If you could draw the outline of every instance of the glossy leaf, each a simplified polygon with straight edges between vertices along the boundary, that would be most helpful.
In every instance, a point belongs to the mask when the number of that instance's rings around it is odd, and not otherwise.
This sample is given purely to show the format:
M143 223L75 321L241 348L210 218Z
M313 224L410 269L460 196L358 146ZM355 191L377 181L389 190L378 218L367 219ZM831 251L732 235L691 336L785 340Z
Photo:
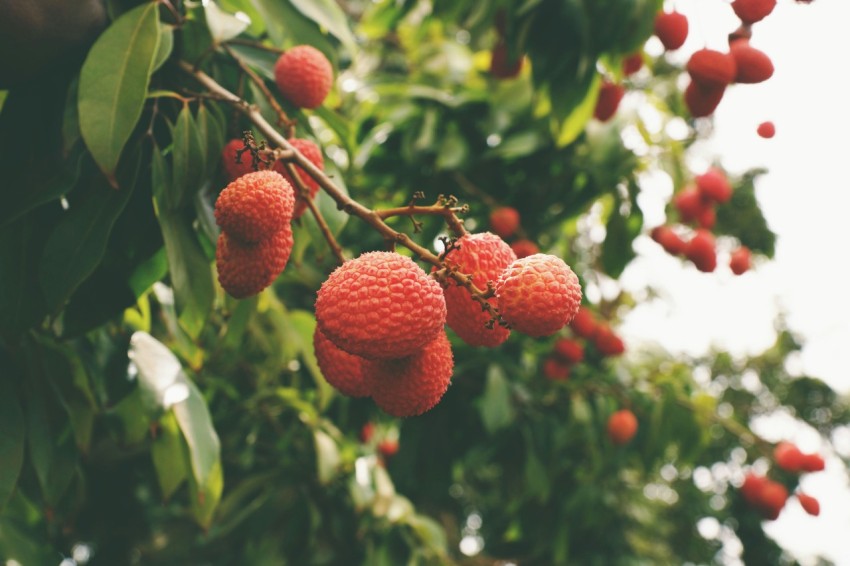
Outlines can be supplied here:
M174 193L170 204L176 209L182 207L191 201L201 184L206 172L206 143L202 139L194 118L188 104L185 104L179 114L173 130L172 157L172 178L171 189Z
M187 477L187 469L183 455L183 441L177 421L173 413L168 411L160 419L156 434L151 447L151 455L162 495L164 500L169 500L177 489Z

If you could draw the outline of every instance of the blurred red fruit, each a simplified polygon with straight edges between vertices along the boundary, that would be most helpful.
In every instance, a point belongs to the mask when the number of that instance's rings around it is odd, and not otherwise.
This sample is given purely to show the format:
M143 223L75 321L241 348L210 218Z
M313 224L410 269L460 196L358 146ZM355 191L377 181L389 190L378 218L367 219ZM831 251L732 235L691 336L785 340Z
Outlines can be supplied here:
M762 82L768 79L773 75L774 67L770 58L763 52L750 46L748 40L738 40L731 43L730 48L730 53L735 60L736 66L735 82L746 84L753 84Z
M366 422L362 427L360 433L360 438L361 442L365 444L370 442L374 434L375 429L375 425L371 422Z
M756 23L771 13L776 4L776 0L734 0L731 5L735 13L743 23L748 24Z
M651 233L652 239L662 246L663 249L668 253L675 256L683 254L686 248L686 244L670 226L662 225L654 228Z
M742 495L746 501L752 505L756 505L758 503L761 491L763 486L767 480L766 477L757 475L749 471L745 476L744 482L740 489Z
M688 35L688 21L686 16L680 13L674 11L672 12L662 12L657 15L654 24L654 32L664 46L666 50L673 50L677 49L683 45Z
M555 355L565 362L572 363L576 363L581 362L584 358L584 350L582 345L577 341L566 338L557 339L554 345L554 351Z
M808 472L812 472L821 471L825 469L825 462L822 456L818 454L804 454L802 462L802 470Z
M789 442L780 442L774 449L773 456L776 463L781 469L791 472L797 472L801 471L804 457L801 451L793 444Z
M509 79L518 76L523 66L523 56L519 55L515 60L509 59L508 46L506 41L500 39L492 51L490 73L495 77L501 79Z
M518 259L539 253L539 248L535 243L530 240L524 239L520 239L509 245Z
M736 275L741 275L750 269L751 265L751 252L747 247L741 246L732 252L730 259L730 270Z
M594 113L594 117L598 120L604 122L608 121L616 112L625 92L623 85L616 84L605 80L601 85Z
M509 207L500 207L493 210L490 215L490 227L493 233L504 239L513 235L519 227L520 223L520 217L519 213L515 208Z
M765 121L757 126L757 132L760 137L767 139L774 137L775 133L775 125L770 121Z
M556 381L568 379L570 374L570 366L559 359L551 356L544 361L543 368L543 374L548 379Z
M767 479L763 484L759 493L757 505L766 519L775 520L786 503L788 496L788 492L785 486L777 482Z
M710 200L721 204L726 202L731 198L732 192L732 187L723 171L717 168L712 167L705 173L696 177L695 180L700 196L707 200Z
M695 234L692 239L688 242L686 253L687 258L692 261L698 270L704 272L713 272L717 264L715 244L714 236L708 230L702 229L697 229Z
M722 87L727 85L735 79L736 73L736 66L735 59L728 53L724 53L714 50L703 48L693 53L688 62L686 68L693 81L704 87Z
M597 350L604 356L617 356L625 353L625 346L621 338L607 325L599 325L593 339Z
M680 220L684 223L688 223L696 221L705 208L709 208L708 202L702 198L698 189L695 185L689 185L683 189L674 196L673 203L679 214Z
M592 311L584 307L579 307L578 311L569 325L575 333L577 335L586 339L592 339L598 328L598 324Z
M630 441L637 432L638 422L633 412L627 409L622 409L611 415L607 424L607 432L609 437L614 444L622 445Z
M684 95L685 102L692 116L696 118L709 116L714 112L722 99L725 91L725 86L715 87L705 87L693 81L686 87Z
M385 439L378 443L377 448L380 454L386 458L389 458L393 456L398 452L399 448L399 444L397 440Z
M820 508L819 501L815 498L811 496L806 495L802 493L797 493L797 498L801 505L804 510L810 515L814 516L818 516L820 512Z
M623 71L626 76L633 74L642 68L644 62L643 60L643 56L641 52L637 52L626 57L623 61L622 65Z

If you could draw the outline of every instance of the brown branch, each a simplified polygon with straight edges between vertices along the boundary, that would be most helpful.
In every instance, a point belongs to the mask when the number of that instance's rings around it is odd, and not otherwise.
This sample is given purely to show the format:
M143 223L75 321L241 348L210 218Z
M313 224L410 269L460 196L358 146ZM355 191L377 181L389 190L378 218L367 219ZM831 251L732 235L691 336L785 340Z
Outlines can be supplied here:
M459 237L467 233L462 221L456 215L467 213L469 209L467 205L459 206L453 206L458 201L453 197L445 197L441 194L434 205L426 206L419 206L412 203L407 206L375 211L382 220L396 216L435 215L442 216L446 223L455 235Z
M240 68L261 91L277 115L278 125L285 128L287 137L294 137L295 121L291 120L279 104L274 96L268 88L263 79L258 75L246 64L240 59L228 45L224 44L221 47L230 55Z

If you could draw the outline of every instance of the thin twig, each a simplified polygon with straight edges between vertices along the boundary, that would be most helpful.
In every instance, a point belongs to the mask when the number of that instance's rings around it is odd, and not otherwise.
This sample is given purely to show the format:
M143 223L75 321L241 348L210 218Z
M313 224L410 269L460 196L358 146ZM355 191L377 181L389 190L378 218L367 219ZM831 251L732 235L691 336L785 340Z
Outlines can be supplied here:
M246 64L241 60L227 44L223 44L222 47L233 59L244 73L254 82L261 91L277 115L277 124L285 128L287 137L293 137L294 133L295 121L291 120L279 104L274 96L268 88L263 79L258 75Z
M412 204L407 206L388 209L377 210L376 212L381 219L385 219L396 216L433 215L437 215L442 216L448 226L456 236L460 237L467 233L462 221L456 215L468 213L468 205L456 207L450 205L451 200L445 198L441 195L434 205L426 206L419 206Z

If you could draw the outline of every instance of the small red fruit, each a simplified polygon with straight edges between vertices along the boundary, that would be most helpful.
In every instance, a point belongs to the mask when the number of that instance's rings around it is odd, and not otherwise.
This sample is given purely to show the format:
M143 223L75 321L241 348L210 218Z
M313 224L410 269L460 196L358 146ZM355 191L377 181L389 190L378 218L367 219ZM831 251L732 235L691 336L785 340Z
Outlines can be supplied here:
M370 421L365 423L362 427L360 433L360 439L363 444L369 443L373 437L376 428L374 423Z
M776 0L734 0L731 5L735 13L743 23L748 24L756 23L771 13L776 4Z
M491 211L489 221L492 232L502 238L509 238L516 232L520 225L520 216L518 211L512 207L500 207Z
M225 230L220 233L216 248L216 264L219 282L224 290L234 298L241 299L258 293L273 283L286 266L293 246L293 238L290 225L287 221L278 233L257 243L243 243L237 239L231 238Z
M608 121L616 112L621 101L625 93L625 88L621 85L604 80L601 86L594 112L594 117L598 120L604 122Z
M803 458L802 452L793 444L789 442L780 442L774 449L773 456L776 463L781 469L791 472L798 472L802 470Z
M722 87L727 85L735 79L736 73L736 65L735 60L730 54L704 48L693 53L688 62L686 68L693 81L704 87Z
M379 453L385 458L389 458L393 456L398 452L399 448L399 444L397 440L391 439L385 439L378 443L377 449Z
M750 269L751 265L751 254L750 249L744 246L741 246L733 251L730 258L730 270L736 275L741 275Z
M757 132L760 137L767 139L774 137L775 133L775 126L773 122L769 121L765 121L757 126Z
M698 270L704 272L713 272L717 264L715 244L714 236L707 230L701 228L696 230L696 233L688 243L686 254L687 258L692 261Z
M604 356L611 357L620 355L625 352L625 346L621 338L607 325L600 325L597 330L593 338L594 344L599 352Z
M651 233L651 238L663 247L668 254L676 256L684 254L686 247L685 241L669 226L665 225L654 227Z
M762 486L758 498L757 505L764 517L770 520L775 520L786 503L788 496L787 488L783 485L777 482L767 479Z
M820 506L819 501L815 498L811 496L801 493L797 493L796 495L799 502L803 509L810 515L814 516L818 516L820 512Z
M680 13L674 11L672 12L660 12L656 17L654 24L654 32L668 51L677 49L683 45L688 35L688 21L686 16Z
M543 373L546 378L555 381L568 380L570 373L570 365L555 357L550 356L544 361L543 368Z
M699 175L695 178L696 185L700 195L704 199L716 202L721 204L726 202L731 198L732 192L732 187L723 171L717 168L713 167L707 170L705 174Z
M623 59L622 65L623 71L626 76L632 75L641 69L643 65L643 54L640 52L636 52Z
M321 149L312 141L304 138L292 138L287 141L300 153L301 153L320 170L324 170L324 162ZM315 197L319 189L319 185L317 181L305 171L301 167L295 166L295 170L298 176L308 190L311 199ZM299 218L307 208L307 203L302 197L299 191L295 190L296 201L292 217L295 219ZM296 184L289 174L282 161L277 161L274 165L273 169L278 172L296 189Z
M673 203L679 214L680 220L684 223L688 223L696 221L705 208L709 208L708 202L701 197L699 190L695 185L689 185L684 188L674 196Z
M279 174L273 171L257 171L243 175L227 185L217 198L214 211L216 222L230 238L238 240L242 243L256 243L269 238L280 232L284 225L290 222L294 206L294 192L288 182Z
M245 148L243 140L235 138L227 142L223 148L221 157L223 166L228 180L232 182L243 175L254 171L252 160L252 156L249 150L243 151L241 154L237 153ZM259 169L267 169L264 163L260 162Z
M740 489L742 495L746 501L752 505L757 505L759 500L761 491L767 479L766 477L757 475L751 472L748 472Z
M802 467L803 471L810 472L815 472L825 470L825 460L818 454L814 453L812 454L803 454Z
M593 313L590 309L582 306L578 310L572 321L568 324L576 335L586 339L592 339L596 332L599 326Z
M330 62L322 52L309 45L298 45L284 52L277 60L274 69L276 84L282 95L294 105L300 108L312 109L321 105L329 93L333 85L333 68Z
M554 354L564 362L575 364L584 360L584 348L580 343L574 340L566 338L559 338L554 345Z
M696 220L698 225L702 228L709 230L713 228L716 222L716 212L711 206L707 206L700 210Z
M753 84L762 82L768 79L773 75L774 67L770 58L763 52L751 46L747 40L738 40L731 43L730 48L730 52L736 63L736 69L735 82L746 84Z
M638 422L633 412L627 409L622 409L612 414L609 418L607 425L607 432L610 439L614 444L621 445L629 442L637 432Z
M707 87L692 81L687 85L684 95L685 102L693 118L706 117L713 113L722 99L725 92L725 86L713 87Z
M313 340L315 355L322 374L333 387L345 395L353 397L367 397L371 395L372 389L372 376L364 372L365 359L361 357L350 354L339 348L325 336L317 325L314 332Z
M510 79L519 75L523 65L524 58L521 54L514 60L509 59L508 47L507 43L504 39L500 39L492 50L490 72L495 77L501 79Z
M518 259L539 253L539 247L535 243L530 240L525 239L521 239L512 243L510 246Z

